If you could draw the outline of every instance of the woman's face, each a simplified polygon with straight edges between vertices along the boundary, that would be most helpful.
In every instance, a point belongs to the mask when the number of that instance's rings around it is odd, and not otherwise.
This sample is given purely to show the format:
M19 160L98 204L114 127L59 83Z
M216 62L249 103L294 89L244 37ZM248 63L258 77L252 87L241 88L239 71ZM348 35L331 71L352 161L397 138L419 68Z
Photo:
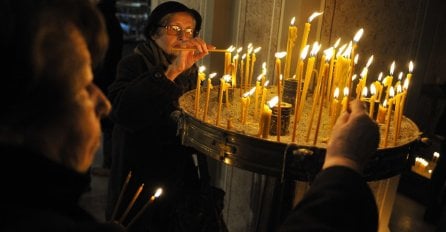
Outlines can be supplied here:
M168 54L174 54L171 49L174 47L182 47L184 43L193 38L193 33L195 29L195 19L189 14L185 12L179 12L177 13L173 13L167 23L165 28L161 28L161 30L154 36L152 38L161 49Z

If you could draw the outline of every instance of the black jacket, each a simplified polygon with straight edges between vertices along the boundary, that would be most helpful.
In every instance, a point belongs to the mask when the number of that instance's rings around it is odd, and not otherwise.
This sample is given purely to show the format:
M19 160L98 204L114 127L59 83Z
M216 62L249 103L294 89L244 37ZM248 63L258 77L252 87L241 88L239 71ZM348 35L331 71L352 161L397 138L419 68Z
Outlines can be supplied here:
M167 79L164 73L170 61L167 56L153 41L149 40L137 46L134 53L122 59L118 67L117 80L109 87L109 97L112 103L111 118L115 125L113 132L112 147L112 164L107 204L107 216L111 216L112 209L115 205L125 179L128 173L132 171L132 180L129 184L128 190L129 194L123 201L128 203L140 184L145 184L141 199L148 199L157 187L163 187L165 192L159 203L173 204L174 200L190 187L190 183L196 178L196 174L191 157L192 149L181 145L179 136L177 136L177 116L179 111L178 100L182 94L196 87L197 68L195 65L190 69L184 72L173 82ZM135 208L140 208L145 201L135 203ZM168 207L160 207L168 213ZM164 213L157 213L161 218Z
M2 212L2 217L0 217L0 231L27 231L43 231L47 232L78 231L123 231L117 225L99 223L88 213L78 205L78 201L88 184L88 180L87 175L83 175L62 166L48 159L41 154L33 152L23 148L4 146L0 146L0 153L2 157L3 166L0 170L0 175L2 186L2 196L0 199L0 207Z
M304 197L290 214L282 225L279 231L283 232L288 231L328 231L351 232L364 231L376 232L378 228L378 214L377 207L374 196L368 185L360 175L352 170L344 167L332 167L320 172L312 183L310 188Z

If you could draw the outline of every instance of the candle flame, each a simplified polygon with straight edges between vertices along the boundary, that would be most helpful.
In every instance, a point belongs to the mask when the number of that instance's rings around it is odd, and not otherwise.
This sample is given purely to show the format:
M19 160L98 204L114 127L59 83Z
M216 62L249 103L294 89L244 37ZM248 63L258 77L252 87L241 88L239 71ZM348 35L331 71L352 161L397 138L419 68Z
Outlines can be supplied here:
M217 75L217 73L215 72L210 74L209 75L209 79L211 79Z
M367 75L368 71L367 67L364 67L360 74L361 77L363 77Z
M266 62L263 62L262 65L262 75L266 75L267 71L266 66Z
M345 44L341 46L338 51L336 55L336 57L341 56L344 51L348 45L349 44Z
M272 108L277 104L279 99L278 100L278 96L273 97L270 101L267 102L269 103L267 103L270 108Z
M435 158L439 158L440 154L439 152L434 152L433 155Z
M295 17L294 16L291 20L290 24L293 25L294 25L295 21Z
M403 72L400 72L398 76L398 80L401 81L403 76Z
M223 76L223 78L225 81L226 82L230 82L232 78L232 76L228 74L227 74Z
M345 97L347 97L349 94L349 88L348 87L344 87L344 88L343 92Z
M395 93L394 87L392 86L391 86L389 91L389 95L392 99L394 97Z
M316 55L318 52L321 46L318 42L314 42L312 48L311 53L310 51L310 56L316 56Z
M367 97L368 93L368 88L365 86L362 90L362 95L365 97Z
M308 19L308 23L311 23L312 20L318 16L322 15L324 13L322 12L314 12Z
M250 96L255 93L256 87L255 86L249 90L248 93L249 95L247 96Z
M350 57L353 46L352 41L350 41L348 45L343 54L344 57L348 58Z
M242 55L242 60L244 60L246 58L247 54L246 53Z
M381 81L383 76L383 72L380 72L378 76L378 81Z
M228 53L229 52L233 52L235 49L236 48L232 45L226 49Z
M338 38L333 46L334 48L338 48L336 47L340 44L341 38Z
M310 45L306 45L303 49L301 53L301 59L304 60L306 58Z
M354 58L354 64L357 64L359 59L359 54L356 54Z
M233 62L237 60L239 58L239 54L237 53L238 54L234 55L233 60Z
M338 92L340 92L339 87L336 87L335 91L334 92L334 98L337 99L338 99L340 93Z
M162 188L158 188L155 193L154 196L156 198L157 198L163 193L163 189Z
M256 47L258 48L255 48L253 52L256 53L260 51L261 49L261 47Z
M356 43L359 41L363 34L364 30L363 28L362 28L358 30L354 37L353 41Z
M370 91L371 95L375 95L377 91L376 92L376 88L375 84L372 83L370 86Z
M411 60L409 63L409 72L412 73L414 66L413 62Z
M199 67L199 72L204 72L206 69L206 67L202 65L202 66Z
M370 66L374 59L374 55L371 55L366 65L367 68Z
M382 105L384 106L382 107L387 107L387 99L385 99Z
M286 56L287 52L281 51L283 52L276 52L275 55L276 58L280 59Z
M403 89L406 90L408 89L409 83L409 79L406 78L403 84Z
M352 81L355 81L357 77L357 74L353 74L355 75L352 75Z
M333 56L334 50L334 49L335 48L331 47L325 50L324 51L325 57L325 61L328 62L330 61L332 56Z
M395 61L393 61L390 67L390 75L393 75L395 67Z
M265 80L264 87L267 87L269 83L269 80L267 80L266 82Z
M261 81L261 80L263 76L263 74L261 74L257 77L257 81Z
M237 53L240 53L243 49L243 47L239 47L237 50Z
M397 91L397 93L401 93L402 92L402 88L400 84L399 83L396 87Z

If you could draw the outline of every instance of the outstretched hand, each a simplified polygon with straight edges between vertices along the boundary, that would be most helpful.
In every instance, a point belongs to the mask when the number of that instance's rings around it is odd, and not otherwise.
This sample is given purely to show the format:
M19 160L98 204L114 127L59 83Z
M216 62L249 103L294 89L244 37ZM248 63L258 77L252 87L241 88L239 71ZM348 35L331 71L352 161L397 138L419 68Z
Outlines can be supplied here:
M195 48L191 50L181 50L177 51L177 55L176 57L166 72L167 77L173 81L174 81L177 76L184 71L190 68L194 64L205 56L209 54L209 49L215 49L215 46L206 44L201 38L197 37L183 42L182 47L187 48Z
M324 169L333 166L344 166L349 167L361 173L363 170L366 163L376 151L379 143L379 126L367 115L366 110L363 104L360 100L355 100L350 103L350 110L342 113L334 126L328 143L325 161L323 167Z

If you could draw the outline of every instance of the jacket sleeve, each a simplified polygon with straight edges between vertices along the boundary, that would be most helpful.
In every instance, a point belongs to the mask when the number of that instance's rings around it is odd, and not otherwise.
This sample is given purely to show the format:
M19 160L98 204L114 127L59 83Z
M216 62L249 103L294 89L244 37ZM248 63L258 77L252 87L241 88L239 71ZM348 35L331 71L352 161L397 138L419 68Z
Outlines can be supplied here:
M117 77L114 83L109 88L109 97L112 103L111 119L116 123L121 125L131 130L136 130L140 128L160 123L160 121L166 121L172 111L172 102L176 101L182 94L182 89L173 82L167 79L164 74L164 70L161 66L148 69L143 60L139 55L131 55L121 60L118 66L117 73Z
M303 198L288 216L278 231L372 231L376 232L378 227L378 217L377 208L374 196L368 185L359 174L352 170L344 167L331 167L318 174L308 191Z

